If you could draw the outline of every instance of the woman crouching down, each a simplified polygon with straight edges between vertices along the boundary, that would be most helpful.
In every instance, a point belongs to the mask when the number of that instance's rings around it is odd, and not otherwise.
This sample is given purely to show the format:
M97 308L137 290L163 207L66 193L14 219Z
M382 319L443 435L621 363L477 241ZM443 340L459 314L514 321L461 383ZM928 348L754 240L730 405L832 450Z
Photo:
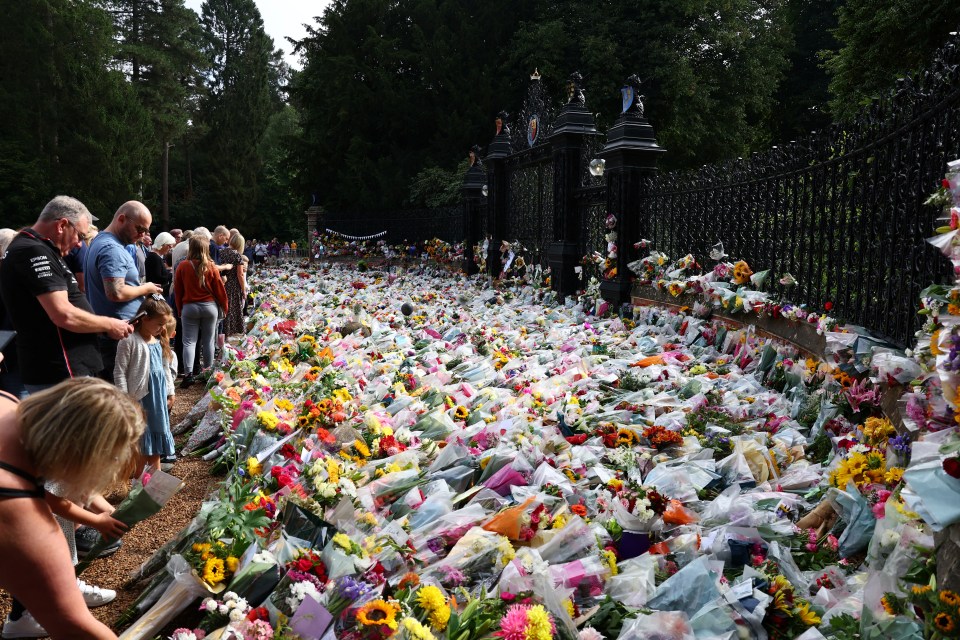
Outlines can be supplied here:
M114 386L96 378L75 378L29 397L18 405L10 396L0 395L0 555L0 586L22 603L53 638L116 638L115 634L89 612L79 589L66 539L51 510L77 509L75 505L44 493L44 481L57 481L78 499L106 489L126 475L136 454L136 446L145 428L140 408Z

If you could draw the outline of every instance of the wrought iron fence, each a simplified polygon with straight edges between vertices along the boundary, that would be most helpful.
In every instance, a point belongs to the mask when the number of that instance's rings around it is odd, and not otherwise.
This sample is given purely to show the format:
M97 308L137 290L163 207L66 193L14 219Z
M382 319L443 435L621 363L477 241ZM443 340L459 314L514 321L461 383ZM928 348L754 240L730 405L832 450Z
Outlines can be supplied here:
M546 264L546 253L548 245L553 239L553 167L551 149L547 143L522 151L511 156L507 159L508 193L507 203L508 217L508 227L507 240L521 244L520 252L532 264Z
M895 92L862 112L856 119L762 154L690 172L661 174L647 180L641 205L655 248L675 259L691 252L706 269L717 263L709 258L711 246L721 241L729 259L744 259L756 270L771 269L773 288L787 299L816 311L832 306L832 316L863 326L898 345L909 346L920 321L916 312L920 290L932 282L944 282L952 276L948 261L924 240L931 235L939 212L924 203L944 174L946 162L960 156L960 47L954 43L944 48L930 69L916 77L901 80ZM788 288L777 281L786 272L794 276L799 284Z
M384 239L388 244L401 243L405 241L420 242L436 238L453 243L462 241L464 236L462 205L456 205L448 207L368 213L351 213L343 212L325 213L319 225L347 235L358 236L367 236L386 231Z

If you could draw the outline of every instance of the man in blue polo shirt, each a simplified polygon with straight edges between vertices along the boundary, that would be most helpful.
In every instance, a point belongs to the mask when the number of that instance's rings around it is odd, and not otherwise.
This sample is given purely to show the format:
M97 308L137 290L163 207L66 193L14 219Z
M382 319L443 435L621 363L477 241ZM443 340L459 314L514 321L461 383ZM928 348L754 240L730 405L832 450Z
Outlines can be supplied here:
M125 247L132 244L149 231L153 216L145 205L137 201L130 201L123 204L116 212L109 226L94 238L88 250L84 267L87 297L93 310L98 314L125 320L132 319L139 307L143 297L155 293L163 295L160 286L153 283L140 284L140 274L137 265ZM106 336L100 336L100 351L103 362L101 377L112 383L118 341Z

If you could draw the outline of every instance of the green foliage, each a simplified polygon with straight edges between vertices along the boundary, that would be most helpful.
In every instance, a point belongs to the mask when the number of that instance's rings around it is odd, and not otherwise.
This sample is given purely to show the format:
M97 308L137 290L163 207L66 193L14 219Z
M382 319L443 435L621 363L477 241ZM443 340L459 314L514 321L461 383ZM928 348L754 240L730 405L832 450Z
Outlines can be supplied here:
M257 490L253 483L244 483L238 474L221 486L219 500L207 514L207 525L212 539L231 538L235 543L252 542L256 538L255 530L268 525L272 522L263 509L245 510L244 506L257 498Z
M415 207L424 207L435 208L457 204L461 199L461 190L464 177L469 166L469 160L465 157L454 170L450 171L434 166L427 166L414 176L410 187L409 204Z
M832 617L829 622L829 628L824 631L825 637L835 640L855 640L861 638L861 621L848 613L843 613Z
M775 141L784 142L800 138L829 125L831 121L831 113L829 109L829 80L820 57L820 52L836 50L838 46L832 32L837 26L836 11L844 0L793 0L785 5L786 19L791 35L791 43L787 48L788 70L775 94L776 106L772 114L772 136Z
M835 34L840 46L838 50L823 53L830 76L831 108L838 117L844 118L853 115L858 108L893 88L896 79L917 71L930 63L933 53L944 44L949 33L955 30L960 22L960 4L946 0L928 0L912 2L890 2L882 0L847 0L839 7L837 28Z
M298 45L304 68L291 82L291 99L301 113L304 136L297 153L303 168L300 184L304 193L315 193L329 210L395 209L411 196L427 198L428 192L410 193L413 177L427 167L444 167L466 156L471 145L486 142L493 133L493 119L498 110L520 103L523 75L505 71L506 51L519 21L536 15L535 3L515 3L504 0L420 0L400 4L385 0L335 0Z
M203 47L210 69L205 82L206 93L200 101L198 119L207 130L195 146L200 160L194 174L195 182L203 191L201 203L208 216L216 215L216 219L206 218L209 224L225 224L249 231L254 222L259 193L258 179L263 163L258 150L273 113L280 109L280 97L275 92L286 72L269 36L265 34L262 18L253 0L206 0L202 6L201 23L207 36Z
M59 192L79 197L95 214L110 216L117 205L139 192L139 170L148 151L150 123L147 115L121 73L108 67L114 47L111 16L94 3L65 0L28 0L8 4L0 29L0 217L5 227L33 223L43 205Z
M607 594L596 611L588 620L587 624L608 638L615 638L619 635L625 622L630 619L637 617L638 611L631 609L616 601Z

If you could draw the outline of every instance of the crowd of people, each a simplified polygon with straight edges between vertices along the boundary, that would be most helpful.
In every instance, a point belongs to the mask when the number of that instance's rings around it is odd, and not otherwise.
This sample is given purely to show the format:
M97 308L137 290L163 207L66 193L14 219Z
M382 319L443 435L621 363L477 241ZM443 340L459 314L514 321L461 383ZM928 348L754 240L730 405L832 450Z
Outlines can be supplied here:
M72 566L103 537L113 541L105 553L117 550L126 525L111 517L114 508L101 494L115 482L176 461L169 417L179 376L184 389L213 366L216 354L227 336L243 333L248 270L256 263L259 249L279 243L246 243L238 229L199 227L189 232L174 228L151 237L152 214L142 202L125 202L102 231L93 226L97 220L79 200L59 195L44 207L34 225L20 230L0 229L0 336L15 337L0 343L0 504L5 524L0 534L0 545L9 561L0 566L0 586L12 594L13 604L2 630L2 638L51 637L115 638L114 634L91 615L88 608L109 603L117 593L77 580Z

